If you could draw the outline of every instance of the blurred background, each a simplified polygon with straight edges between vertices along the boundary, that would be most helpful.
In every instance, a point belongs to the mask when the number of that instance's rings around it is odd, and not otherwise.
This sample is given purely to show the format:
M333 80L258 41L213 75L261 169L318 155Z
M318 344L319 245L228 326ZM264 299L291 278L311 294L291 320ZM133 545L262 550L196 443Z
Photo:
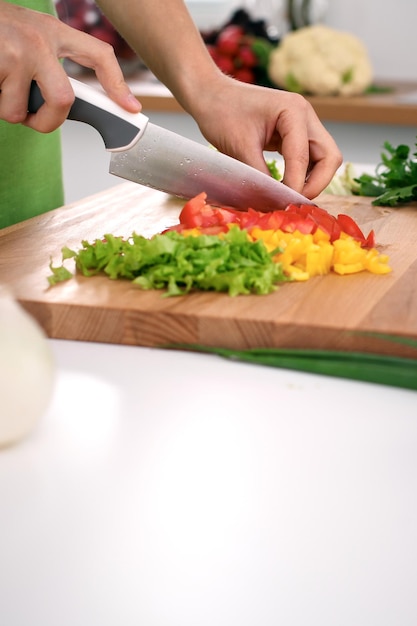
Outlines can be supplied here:
M201 31L205 31L221 27L237 9L244 9L255 19L264 19L274 35L281 36L292 27L303 27L307 22L314 23L320 22L332 27L350 32L360 38L368 50L374 69L376 78L417 80L417 72L415 60L417 56L417 38L415 34L415 26L417 22L417 2L406 0L387 1L373 0L295 0L184 0L195 22ZM131 53L121 38L114 33L111 26L100 13L93 0L57 0L56 4L60 17L73 25L111 42L118 51L121 59L131 60ZM295 20L291 24L291 17Z
M417 57L417 39L415 32L417 21L417 2L406 0L387 1L373 0L288 0L186 0L186 4L199 27L204 30L208 27L218 26L238 7L246 8L256 17L265 17L275 26L281 35L289 28L289 13L291 9L298 15L303 13L308 15L313 22L319 21L335 28L345 30L354 34L360 38L368 49L377 78L389 78L417 80L417 67L415 61ZM298 26L304 25L306 20L299 18Z
M321 121L333 135L342 151L345 161L359 164L361 168L374 167L379 161L384 142L388 141L393 145L414 144L417 130L417 38L414 31L417 20L417 3L406 0L387 1L373 0L264 0L184 0L209 49L218 47L218 36L232 23L243 24L245 36L249 33L258 57L255 65L245 50L245 61L238 59L239 79L269 85L270 78L266 69L271 49L276 49L288 33L301 30L310 25L321 24L353 35L362 44L372 68L372 79L368 88L363 90L363 95L374 94L387 82L404 81L411 86L406 96L400 94L399 99L415 107L415 120L390 122L371 119L366 123L355 119L353 112L349 123L324 116ZM202 143L206 143L193 119L189 116L165 104L169 100L162 86L142 75L147 73L142 62L116 32L99 10L93 0L57 0L56 5L59 17L73 26L111 43L114 47L124 72L139 99L152 90L156 97L165 100L163 108L144 107L144 112L154 123ZM103 148L101 137L91 127L75 122L67 122L62 128L64 173L67 204L116 185L122 181L108 174L109 157ZM69 73L76 74L81 68L69 67ZM226 62L225 72L232 73ZM214 50L217 62L219 52ZM333 93L335 102L339 95ZM80 144L84 148L80 156Z

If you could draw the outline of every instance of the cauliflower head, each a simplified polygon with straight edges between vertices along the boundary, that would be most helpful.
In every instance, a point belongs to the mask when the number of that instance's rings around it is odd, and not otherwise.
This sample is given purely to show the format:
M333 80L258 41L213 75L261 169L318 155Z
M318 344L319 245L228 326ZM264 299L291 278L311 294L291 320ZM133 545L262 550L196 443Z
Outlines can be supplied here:
M280 43L271 53L268 66L268 72L271 82L278 87L297 92L320 96L337 95L349 96L362 94L371 84L373 79L373 69L366 49L362 42L353 34L333 29L324 25L311 25L291 32L284 36Z

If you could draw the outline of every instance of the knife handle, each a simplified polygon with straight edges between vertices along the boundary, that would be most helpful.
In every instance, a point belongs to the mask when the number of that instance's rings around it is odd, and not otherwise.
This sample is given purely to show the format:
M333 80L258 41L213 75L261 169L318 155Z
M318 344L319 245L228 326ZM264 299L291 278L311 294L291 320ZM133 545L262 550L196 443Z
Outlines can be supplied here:
M87 123L98 131L104 142L106 149L113 152L128 150L140 137L144 131L149 119L141 113L130 113L115 103L103 92L82 82L69 78L75 95L75 100L66 119ZM35 114L45 101L36 82L32 81L29 98L28 111Z

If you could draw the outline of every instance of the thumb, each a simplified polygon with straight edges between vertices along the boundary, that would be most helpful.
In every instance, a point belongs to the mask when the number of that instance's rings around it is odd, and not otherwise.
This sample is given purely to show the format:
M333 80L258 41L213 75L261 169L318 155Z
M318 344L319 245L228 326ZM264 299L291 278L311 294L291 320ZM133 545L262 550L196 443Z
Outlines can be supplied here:
M141 104L132 92L126 82L122 81L115 83L103 82L102 84L110 98L123 108L132 113L136 113L140 112L142 108Z

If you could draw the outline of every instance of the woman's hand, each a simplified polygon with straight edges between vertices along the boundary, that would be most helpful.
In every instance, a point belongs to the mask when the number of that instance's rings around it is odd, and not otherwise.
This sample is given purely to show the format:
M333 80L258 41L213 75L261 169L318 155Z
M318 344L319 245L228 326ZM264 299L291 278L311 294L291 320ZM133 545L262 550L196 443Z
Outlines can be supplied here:
M0 118L11 123L21 123L41 132L49 132L60 126L65 120L74 99L74 95L60 59L67 58L81 65L94 70L101 84L111 98L120 105L131 112L139 111L141 106L129 89L113 51L110 45L66 25L53 16L0 1L0 37L2 48L0 59ZM36 114L28 114L28 97L32 79L37 82L42 93L45 103Z
M147 65L172 92L187 112L194 117L206 139L221 151L267 173L263 151L276 151L282 154L285 162L284 183L310 198L314 198L325 188L342 162L342 156L333 139L323 126L308 101L298 94L242 83L221 73L212 60L182 0L96 0L128 42L144 60ZM66 58L94 70L101 85L111 98L128 111L137 112L141 107L127 85L111 46L78 30L73 29L51 16L0 1L0 39L3 45L0 60L0 118L13 123L22 123L41 132L48 132L60 126L66 118L74 98L71 86L59 59ZM28 114L27 105L31 80L36 80L46 101L36 114ZM183 36L178 46L178 32Z
M283 182L297 191L310 198L314 198L328 185L342 161L342 156L332 136L326 131L309 102L298 94L241 83L231 78L224 76L216 77L211 86L206 87L203 98L197 97L194 107L194 115L204 136L218 149L268 174L263 151L279 152L284 157L285 169Z
M221 73L210 56L205 45L182 0L107 0L96 0L99 5L133 49L137 52L152 71L170 90L181 105L197 122L205 138L221 151L249 164L262 171L268 172L262 151L278 151L283 155L285 163L284 183L311 198L316 197L328 184L342 161L342 156L334 140L322 125L312 107L305 98L297 94L241 83Z

